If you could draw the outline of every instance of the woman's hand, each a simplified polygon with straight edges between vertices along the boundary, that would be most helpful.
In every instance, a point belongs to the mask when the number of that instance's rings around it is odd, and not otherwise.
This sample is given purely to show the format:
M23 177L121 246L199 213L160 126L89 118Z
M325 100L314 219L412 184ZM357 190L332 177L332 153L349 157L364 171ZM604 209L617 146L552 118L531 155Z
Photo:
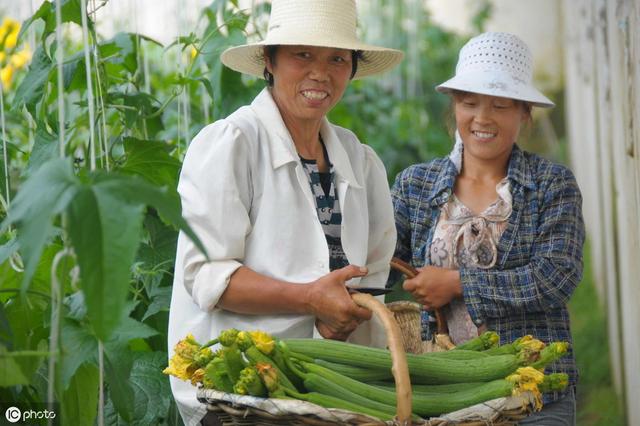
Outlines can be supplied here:
M418 268L419 273L415 278L404 280L403 289L411 293L415 300L429 310L441 307L449 303L455 298L462 297L462 289L459 272L457 270L431 266L426 266L422 268Z
M371 318L372 314L370 310L360 307L354 303L344 283L352 278L366 276L367 268L350 265L334 271L309 284L308 298L312 312L316 318L316 326L320 334L325 338L340 340L345 340L355 329L360 323Z

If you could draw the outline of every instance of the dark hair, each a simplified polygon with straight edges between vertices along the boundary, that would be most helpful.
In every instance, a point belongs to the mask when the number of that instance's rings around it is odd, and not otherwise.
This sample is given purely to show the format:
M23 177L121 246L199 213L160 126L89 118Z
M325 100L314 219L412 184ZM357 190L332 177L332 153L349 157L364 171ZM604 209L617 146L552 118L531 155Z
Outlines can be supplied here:
M358 67L358 61L361 60L365 61L363 51L359 50L351 50L352 60L352 69L350 79L353 79L357 71ZM276 55L279 45L268 45L264 47L264 54L269 60L272 65L276 63ZM263 72L263 76L266 81L268 86L271 87L274 85L273 75L269 72L265 66Z

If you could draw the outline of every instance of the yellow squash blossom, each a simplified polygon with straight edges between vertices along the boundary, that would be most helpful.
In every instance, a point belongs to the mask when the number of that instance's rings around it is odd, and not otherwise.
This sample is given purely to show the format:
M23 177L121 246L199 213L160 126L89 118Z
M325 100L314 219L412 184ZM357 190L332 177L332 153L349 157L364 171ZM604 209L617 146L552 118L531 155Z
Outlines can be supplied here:
M169 366L163 370L163 374L171 375L183 380L190 380L195 370L193 367L193 361L175 354L169 361Z
M261 331L253 331L249 333L256 347L264 354L269 355L273 350L275 345L275 341L271 335L265 332Z
M544 374L533 367L524 367L516 369L518 370L506 378L506 380L519 384L514 388L513 393L515 396L527 391L531 392L532 396L534 397L536 410L540 410L542 406L541 394L537 386L542 383L544 379Z
M193 374L198 368L198 364L196 361L196 356L200 351L201 347L192 334L188 334L186 338L177 343L174 348L174 354L169 362L169 366L163 370L163 374L172 375L183 380L191 380Z

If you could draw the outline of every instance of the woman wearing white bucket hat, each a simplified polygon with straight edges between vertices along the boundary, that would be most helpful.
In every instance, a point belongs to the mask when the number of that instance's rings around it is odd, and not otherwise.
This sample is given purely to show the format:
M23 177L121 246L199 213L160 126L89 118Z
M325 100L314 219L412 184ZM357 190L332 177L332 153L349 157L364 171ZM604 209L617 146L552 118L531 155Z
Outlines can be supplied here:
M207 249L208 260L184 234L179 236L169 326L169 354L178 340L190 333L203 342L215 337L224 329L264 330L278 337L360 338L359 342L378 345L384 343L369 320L371 312L354 304L344 283L384 287L395 242L393 212L384 166L372 149L360 143L354 133L327 122L326 115L341 98L350 79L381 73L395 66L403 57L400 51L364 44L356 36L356 6L354 0L273 0L267 36L262 42L230 48L220 56L223 63L236 71L265 78L268 86L250 104L203 129L193 140L186 154L178 187L185 217ZM172 389L186 425L198 424L207 410L196 399L196 388L171 376Z
M521 125L531 119L531 107L552 107L553 103L532 86L532 56L525 43L514 35L505 33L485 33L471 39L461 50L455 76L437 87L438 92L451 94L456 124L456 143L450 156L410 167L399 174L392 189L397 231L396 256L421 268L418 277L404 281L403 287L428 309L442 308L448 323L450 336L456 345L478 335L479 330L489 329L497 331L503 344L528 333L545 342L571 340L567 302L581 278L584 226L581 210L581 194L573 175L569 169L522 150L516 145ZM577 376L573 354L571 353L547 369L569 373L570 384L565 394L544 395L545 409L522 422L548 425L575 424L575 406L574 389ZM430 317L426 311L423 316L423 337L430 338Z

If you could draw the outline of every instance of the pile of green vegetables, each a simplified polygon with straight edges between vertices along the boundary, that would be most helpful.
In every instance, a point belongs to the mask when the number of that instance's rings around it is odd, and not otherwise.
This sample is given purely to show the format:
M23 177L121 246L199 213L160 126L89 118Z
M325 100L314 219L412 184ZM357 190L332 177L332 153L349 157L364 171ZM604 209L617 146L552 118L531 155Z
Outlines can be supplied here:
M332 340L312 339L289 339L277 340L268 334L260 331L249 332L230 329L221 333L218 338L201 345L190 335L176 345L174 355L164 372L203 387L225 392L260 397L296 399L310 402L328 408L337 408L372 416L382 420L394 419L396 411L396 391L391 370L392 360L390 351ZM457 410L492 399L530 392L536 399L536 409L541 407L540 393L559 391L567 386L568 379L565 373L543 374L544 367L564 355L568 348L567 342L555 342L547 345L529 336L524 336L511 343L498 346L498 335L492 331L486 333L450 351L421 354L406 354L412 386L412 407L415 418L426 418ZM219 343L221 348L215 352L209 347Z

